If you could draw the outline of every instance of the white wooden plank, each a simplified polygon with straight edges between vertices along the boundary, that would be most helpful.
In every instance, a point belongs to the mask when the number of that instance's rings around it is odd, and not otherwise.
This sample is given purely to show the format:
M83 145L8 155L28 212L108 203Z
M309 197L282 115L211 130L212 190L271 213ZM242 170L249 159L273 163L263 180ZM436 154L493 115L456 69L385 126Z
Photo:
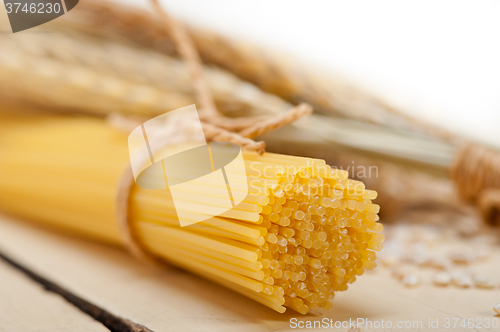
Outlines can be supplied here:
M0 262L0 332L7 332L21 331L26 332L63 331L86 332L99 332L110 331L100 323L88 316L56 294L44 290L41 285L31 280L22 273L1 260Z
M494 318L492 304L500 300L499 290L466 289L449 288L441 289L428 284L414 289L407 289L389 276L389 271L383 270L361 276L347 291L337 295L333 302L333 309L328 312L317 310L304 317L290 310L283 314L279 314L256 303L210 282L176 269L150 267L136 261L121 250L51 232L5 218L0 219L0 248L34 270L75 293L82 295L101 307L156 331L278 331L297 330L290 328L290 319L295 318L305 321L327 319L338 321L361 318L396 322L405 320L422 321L425 328L430 320L440 319L442 325L445 318ZM498 247L494 251L493 263L500 263L500 251ZM454 331L475 329L456 327ZM418 328L411 328L404 331L423 331ZM380 331L380 329L365 329L365 331ZM482 331L495 330L482 327Z

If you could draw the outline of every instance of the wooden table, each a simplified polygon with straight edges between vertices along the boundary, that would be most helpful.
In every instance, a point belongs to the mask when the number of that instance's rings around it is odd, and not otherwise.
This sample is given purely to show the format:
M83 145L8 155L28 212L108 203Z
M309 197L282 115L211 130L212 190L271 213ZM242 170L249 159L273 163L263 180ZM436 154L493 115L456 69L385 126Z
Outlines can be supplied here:
M381 267L360 277L346 292L340 293L334 298L332 311L314 310L305 317L289 309L285 314L277 313L229 290L186 272L172 267L152 267L136 261L121 249L91 242L38 227L10 217L1 217L0 222L0 252L39 275L79 297L115 315L143 325L153 331L228 331L296 331L295 324L312 324L317 321L334 325L330 330L347 331L347 326L335 328L335 323L363 318L372 321L372 328L364 328L365 331L428 331L429 322L438 320L440 327L432 331L494 331L500 328L465 328L458 326L463 319L473 318L477 322L495 318L500 324L500 317L495 316L491 306L500 300L500 290L438 288L428 282L417 288L408 289L391 277L389 269ZM47 291L16 269L0 261L0 331L106 331L106 328L55 294ZM499 267L500 259L500 248L496 248L492 259ZM446 319L453 325L453 318L460 319L456 327L445 329ZM415 326L407 328L397 328L398 321L408 324ZM386 328L374 328L384 320ZM388 320L394 325L387 329ZM319 328L306 331L326 330Z

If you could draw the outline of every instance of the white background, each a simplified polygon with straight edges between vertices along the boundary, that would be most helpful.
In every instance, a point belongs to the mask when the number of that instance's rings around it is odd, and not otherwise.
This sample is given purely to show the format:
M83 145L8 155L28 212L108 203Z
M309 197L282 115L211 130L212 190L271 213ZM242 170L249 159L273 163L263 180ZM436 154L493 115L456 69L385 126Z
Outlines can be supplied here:
M417 1L386 0L348 1L316 0L312 1L268 0L239 1L219 0L169 0L162 2L167 10L174 15L197 26L208 28L232 37L241 38L274 50L294 56L303 62L327 68L334 73L340 73L357 83L402 106L411 113L472 137L500 146L500 1L421 0ZM148 7L148 0L126 0L131 3Z

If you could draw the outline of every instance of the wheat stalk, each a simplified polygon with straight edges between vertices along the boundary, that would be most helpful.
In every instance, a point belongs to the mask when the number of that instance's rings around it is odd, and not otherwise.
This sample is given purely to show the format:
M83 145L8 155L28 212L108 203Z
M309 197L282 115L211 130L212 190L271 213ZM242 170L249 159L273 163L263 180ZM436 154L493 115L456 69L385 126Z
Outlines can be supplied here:
M325 76L301 67L287 57L273 55L247 43L237 42L205 30L190 27L189 32L204 62L216 65L233 73L244 80L254 83L264 91L278 96L294 104L305 102L313 106L315 110L324 114L341 116L399 129L403 129L452 142L461 142L459 137L440 128L411 117L379 98L374 96L337 76ZM89 30L93 33L118 35L141 45L174 56L175 50L170 33L164 29L158 18L146 11L105 1L88 0L80 5L78 14L72 16L72 22L82 29ZM99 30L95 30L94 26L99 26Z
M194 93L186 64L178 59L153 51L140 48L115 39L103 39L69 30L56 30L56 33L12 36L7 34L0 36L0 85L3 91L8 91L8 97L34 102L48 106L71 111L88 112L102 115L117 112L147 116L153 116L194 103ZM204 71L218 107L225 114L232 117L277 114L289 109L291 105L272 95L264 93L254 86L220 69L205 67Z

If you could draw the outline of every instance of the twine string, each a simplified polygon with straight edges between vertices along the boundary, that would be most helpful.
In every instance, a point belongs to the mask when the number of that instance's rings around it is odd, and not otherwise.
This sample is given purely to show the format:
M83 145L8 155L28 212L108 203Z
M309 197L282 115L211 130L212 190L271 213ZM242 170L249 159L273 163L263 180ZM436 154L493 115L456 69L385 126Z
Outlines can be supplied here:
M477 144L470 143L462 148L458 154L451 170L451 175L461 196L466 200L476 205L485 221L490 225L500 225L500 153L490 148Z
M116 216L121 237L122 242L127 251L135 257L144 262L155 265L164 263L163 261L151 254L144 244L139 235L135 224L129 214L129 205L132 191L135 183L131 163L127 163L126 167L118 183L116 198ZM192 141L196 136L196 128L193 128L194 121L183 114L175 114L170 117L168 122L162 123L150 128L149 132L156 140L169 142L169 145L173 145L188 141ZM142 124L141 120L128 118L118 114L112 114L107 120L112 126L123 130L128 133ZM137 154L138 160L134 160L134 164L141 165L145 165L149 160L149 155L141 154ZM155 154L157 150L151 152Z
M180 56L186 63L192 79L193 86L195 91L196 99L202 108L199 116L203 119L215 118L221 116L216 107L210 90L204 76L202 64L198 53L191 39L181 22L177 21L168 14L159 3L158 0L149 0L158 14L162 17L164 24L164 28L169 30L171 33Z

